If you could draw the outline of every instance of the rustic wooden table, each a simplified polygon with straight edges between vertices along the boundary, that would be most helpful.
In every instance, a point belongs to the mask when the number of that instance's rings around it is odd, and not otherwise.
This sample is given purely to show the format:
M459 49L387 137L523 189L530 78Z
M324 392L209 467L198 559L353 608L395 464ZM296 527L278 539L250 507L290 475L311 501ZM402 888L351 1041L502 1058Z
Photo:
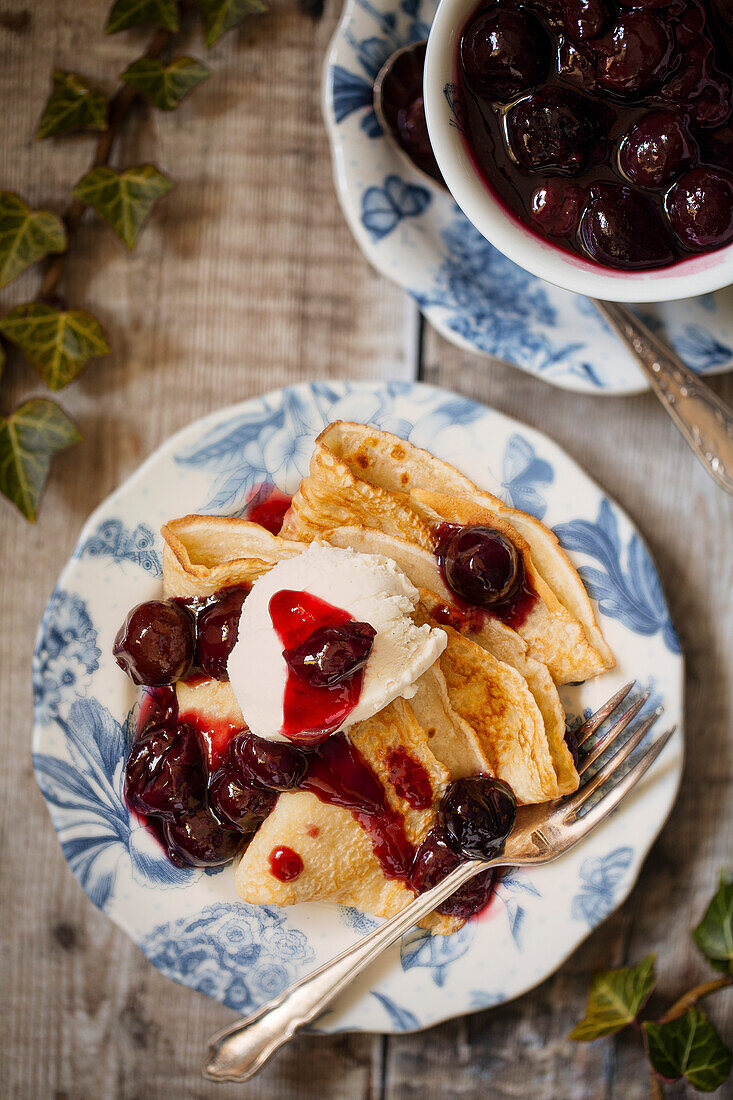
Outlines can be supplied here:
M353 241L336 202L319 101L321 59L339 14L336 0L321 14L318 0L306 0L309 10L276 1L274 10L221 41L209 57L215 75L171 116L140 111L122 144L127 163L155 159L177 182L129 256L105 226L84 223L64 287L69 302L96 311L111 335L115 355L94 365L62 397L83 428L84 442L57 461L37 525L31 527L8 505L0 504L0 689L2 888L0 895L3 1098L68 1100L234 1098L479 1098L635 1098L647 1095L643 1064L635 1038L578 1047L565 1041L594 970L660 952L661 995L678 994L705 972L687 933L712 891L720 865L733 863L733 763L731 753L733 506L697 464L652 396L621 399L572 396L505 366L459 352L423 325L411 300L373 272ZM199 1069L207 1035L233 1018L229 1010L164 978L84 896L64 861L33 776L29 754L31 715L30 663L34 634L45 602L89 512L167 436L198 416L272 387L316 377L425 379L486 402L548 433L629 510L644 532L658 563L687 658L687 764L679 801L628 902L585 943L556 975L516 1002L402 1038L359 1035L299 1039L247 1088L204 1083ZM139 51L138 35L106 37L100 31L106 0L5 0L0 4L0 186L58 208L91 157L88 138L38 144L30 139L54 66L80 68L106 85ZM12 361L3 380L3 408L34 384L28 368ZM733 997L723 995L710 1010L729 1041L733 1035ZM32 274L4 293L9 304L34 291ZM712 382L716 390L733 401L733 373Z

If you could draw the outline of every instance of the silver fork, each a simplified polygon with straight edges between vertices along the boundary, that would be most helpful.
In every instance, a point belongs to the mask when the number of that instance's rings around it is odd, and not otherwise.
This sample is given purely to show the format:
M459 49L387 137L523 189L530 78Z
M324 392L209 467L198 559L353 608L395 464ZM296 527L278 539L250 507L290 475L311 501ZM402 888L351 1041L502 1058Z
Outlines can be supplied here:
M630 725L649 697L644 695L630 706L578 762L581 784L577 792L553 803L520 808L514 828L499 856L490 860L472 860L462 864L435 887L418 896L411 904L336 957L299 981L251 1015L227 1027L211 1038L204 1075L211 1080L249 1081L281 1046L288 1042L299 1028L313 1021L350 982L407 931L475 875L492 867L540 865L548 863L573 848L606 818L630 792L666 746L676 727L671 728L658 738L624 774L616 773L660 717L661 708L641 722L613 755L583 782L591 767ZM578 745L581 749L626 698L634 685L632 680L607 701L575 732ZM609 786L594 802L590 799L605 783Z

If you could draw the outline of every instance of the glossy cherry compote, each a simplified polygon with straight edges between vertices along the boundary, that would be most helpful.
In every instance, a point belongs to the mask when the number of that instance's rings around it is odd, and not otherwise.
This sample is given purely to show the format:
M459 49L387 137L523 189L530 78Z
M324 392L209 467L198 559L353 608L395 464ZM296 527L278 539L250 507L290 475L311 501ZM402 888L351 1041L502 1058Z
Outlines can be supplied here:
M382 81L381 103L384 120L394 139L408 156L420 169L439 183L443 183L443 179L434 156L427 129L423 93L423 75L426 46L424 42L405 49L394 61Z
M632 271L663 267L698 253L719 249L733 241L733 60L720 25L727 19L718 0L501 0L479 5L462 30L457 69L468 151L483 182L520 222L554 244L607 267Z
M495 528L485 525L461 525L442 523L436 529L436 557L446 585L455 594L458 611L464 610L470 615L472 628L479 626L473 609L479 609L500 619L514 629L522 625L538 598L528 578L520 552L508 536ZM439 616L439 620L451 625L450 616Z

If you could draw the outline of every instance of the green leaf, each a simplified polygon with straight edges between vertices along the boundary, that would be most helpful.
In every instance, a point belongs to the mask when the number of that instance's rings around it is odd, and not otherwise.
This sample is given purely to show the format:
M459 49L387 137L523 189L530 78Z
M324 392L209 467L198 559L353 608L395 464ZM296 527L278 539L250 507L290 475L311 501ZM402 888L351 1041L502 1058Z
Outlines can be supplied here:
M208 77L209 71L200 61L187 57L179 57L165 67L159 60L142 58L130 65L122 75L122 80L143 94L153 105L162 110L171 111L197 85Z
M213 46L221 36L241 23L247 15L267 11L267 4L260 0L198 0L198 5L203 17L205 32L205 42L207 47Z
M32 522L36 519L38 502L47 478L51 460L55 454L78 442L81 436L76 425L55 402L45 399L32 399L19 406L9 417L0 420L0 492L16 505L26 518Z
M693 932L695 943L699 949L716 969L725 973L733 973L733 883L722 880L718 890L711 901L702 919Z
M0 321L0 331L19 348L50 389L55 390L61 389L76 377L91 358L108 354L110 349L103 330L94 316L82 310L60 310L42 303L19 305Z
M616 1033L634 1021L650 995L656 983L654 972L655 955L651 954L635 966L600 972L593 978L587 1002L585 1016L569 1034L568 1039L579 1041L589 1041Z
M105 32L111 34L133 27L154 25L175 32L179 26L177 0L115 0L106 23Z
M168 192L172 186L171 181L154 166L147 164L120 171L105 167L94 168L84 175L75 186L73 195L93 208L100 217L106 221L129 248L133 248L139 232L157 199Z
M643 1025L650 1061L655 1071L664 1078L675 1080L684 1076L695 1089L706 1092L713 1092L725 1082L730 1074L733 1056L721 1039L717 1031L701 1009L694 1007L679 1018L663 1024L647 1021Z
M31 210L19 196L10 192L0 191L0 287L4 287L27 268L50 253L64 252L67 244L65 227L59 217L47 210Z
M53 86L37 128L36 138L41 139L80 130L107 130L107 99L100 90L90 86L83 76L73 72L55 69L52 76Z

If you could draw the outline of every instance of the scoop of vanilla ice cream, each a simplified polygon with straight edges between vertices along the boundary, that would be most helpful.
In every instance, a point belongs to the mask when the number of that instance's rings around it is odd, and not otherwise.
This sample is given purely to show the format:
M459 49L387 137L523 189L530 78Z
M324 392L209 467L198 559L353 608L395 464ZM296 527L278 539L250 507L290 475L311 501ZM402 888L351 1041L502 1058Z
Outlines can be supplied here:
M268 612L271 597L281 590L305 591L349 613L355 620L369 623L377 633L365 669L360 699L340 728L345 729L377 713L397 697L410 698L417 691L416 682L443 652L447 641L445 631L425 625L417 626L411 618L420 594L402 570L388 557L313 543L300 555L281 562L256 581L243 606L237 640L227 662L231 686L250 730L261 738L283 741L283 704L288 668L282 655L283 647Z

